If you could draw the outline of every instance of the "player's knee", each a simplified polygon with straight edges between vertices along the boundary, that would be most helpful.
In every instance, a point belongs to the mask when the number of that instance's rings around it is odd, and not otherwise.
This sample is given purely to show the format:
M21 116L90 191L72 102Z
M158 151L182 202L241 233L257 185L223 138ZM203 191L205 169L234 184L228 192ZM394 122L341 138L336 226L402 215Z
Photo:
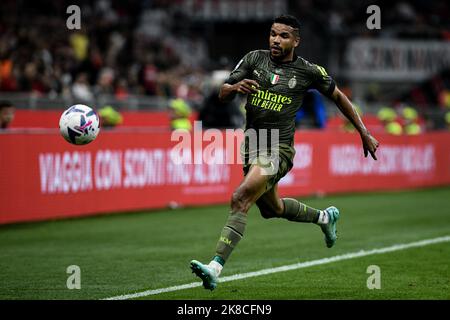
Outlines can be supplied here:
M259 209L259 211L264 219L277 218L281 217L282 214L283 213L275 209L268 209L264 208L266 209Z
M278 208L270 208L262 206L258 206L261 216L266 219L275 218L281 217L282 213L282 209L279 210Z
M231 207L233 211L238 211L246 213L250 207L251 203L248 190L243 189L238 189L232 194L231 203Z
M276 215L270 210L268 210L264 208L259 208L260 213L261 215L264 219L268 219L276 217Z

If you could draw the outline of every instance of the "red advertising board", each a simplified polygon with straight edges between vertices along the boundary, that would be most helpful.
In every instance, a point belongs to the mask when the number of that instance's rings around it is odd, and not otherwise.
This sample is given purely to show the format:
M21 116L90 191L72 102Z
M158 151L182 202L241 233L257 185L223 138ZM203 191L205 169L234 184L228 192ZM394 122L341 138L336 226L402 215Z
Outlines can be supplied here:
M199 132L194 133L189 155L197 164L179 164L172 151L180 143L180 139L171 140L171 132L166 132L134 129L102 131L96 141L86 146L74 146L67 143L56 130L29 130L25 131L15 130L0 134L0 223L21 222L116 212L131 211L182 205L202 205L228 202L233 191L242 179L242 166L227 160L224 164L206 164L204 155L211 151L212 139ZM294 167L280 183L280 195L299 196L320 193L383 190L432 186L450 184L450 133L444 132L430 133L413 137L376 136L382 143L377 153L378 161L363 157L358 135L332 132L301 131L296 134ZM223 154L239 149L240 138L233 141L224 140Z
M55 124L59 122L63 110L39 110L17 109L15 112L14 120L11 124L11 128L54 128ZM119 126L130 127L149 127L161 129L165 129L170 128L170 115L168 111L120 111L123 118L123 123ZM198 114L194 111L190 117L191 121L197 119Z

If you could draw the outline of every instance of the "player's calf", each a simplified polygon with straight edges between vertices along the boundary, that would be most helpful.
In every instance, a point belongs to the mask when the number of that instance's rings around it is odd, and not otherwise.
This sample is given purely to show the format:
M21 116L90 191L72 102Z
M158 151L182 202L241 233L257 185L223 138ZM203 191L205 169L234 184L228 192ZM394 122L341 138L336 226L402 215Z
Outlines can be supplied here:
M325 236L325 244L330 248L334 245L337 239L337 230L336 226L340 215L339 210L335 207L330 207L324 210L321 210L310 207L294 199L288 198L283 198L282 200L284 205L283 214L280 216L286 219L292 221L307 223L314 223L320 226ZM263 217L271 218L277 216L275 212L270 212L263 207L260 210Z
M308 206L300 202L295 199L289 198L283 198L282 200L284 204L284 208L283 217L291 221L302 222L308 222L317 223L321 216L322 210L316 209Z

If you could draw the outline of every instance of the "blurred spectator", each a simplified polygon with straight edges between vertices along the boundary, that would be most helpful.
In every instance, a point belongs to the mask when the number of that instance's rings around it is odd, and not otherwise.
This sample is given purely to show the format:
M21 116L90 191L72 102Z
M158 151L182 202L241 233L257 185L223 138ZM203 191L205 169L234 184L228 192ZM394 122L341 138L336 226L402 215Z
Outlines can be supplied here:
M77 78L72 88L72 93L75 99L77 99L83 101L89 101L93 99L93 94L89 85L87 73L80 73Z
M417 123L418 119L418 115L417 111L413 108L409 107L404 107L402 111L403 123L403 130L405 134L410 135L417 135L421 133L422 133L422 131L421 126Z
M392 135L402 135L403 131L402 125L397 121L397 114L395 110L391 108L387 107L382 107L378 112L377 116L380 121L382 122L385 132Z
M21 75L18 80L19 86L23 91L28 91L38 93L43 93L48 92L48 88L45 82L46 78L44 75L40 74L39 69L38 63L33 61L25 64L23 71Z
M12 72L13 70L13 64L12 60L8 57L1 57L1 47L0 49L0 91L15 91L17 88L17 84ZM0 47L2 46L0 43Z
M110 95L114 94L114 87L113 87L115 76L114 70L112 68L106 67L101 70L98 79L96 86L94 91L96 96L106 95Z
M307 91L304 97L303 103L296 115L296 127L300 126L303 119L308 115L309 115L312 120L312 127L321 129L326 127L326 109L323 100L322 96L316 89L312 89Z
M89 39L86 34L80 32L76 32L70 36L70 43L73 49L74 53L75 56L78 61L83 61L87 58L89 45Z
M181 129L191 131L192 127L189 117L191 114L191 109L189 105L182 99L172 99L169 105L170 115L170 119L171 129L174 130Z
M441 91L439 95L439 101L440 105L444 108L450 109L450 90L447 90L445 89Z
M0 129L7 129L11 122L13 121L15 112L15 108L13 104L8 101L0 101Z
M230 72L229 70L217 70L213 72L210 82L211 88L209 89L209 93L205 99L199 114L199 119L202 123L203 128L241 128L244 123L244 115L241 111L239 101L239 99L233 99L228 102L223 102L218 98L220 87L228 77Z
M157 91L158 81L158 70L154 63L153 62L153 58L151 55L147 55L146 62L142 69L142 77L143 85L147 94L152 95L156 95Z
M104 128L113 128L123 123L123 119L122 115L111 106L103 106L98 112L100 119L101 126Z
M447 127L447 128L450 132L450 111L446 112L445 116L445 120Z
M129 95L128 88L128 84L126 79L125 79L122 78L117 81L117 85L115 91L115 95L116 99L121 100L125 100L127 99Z

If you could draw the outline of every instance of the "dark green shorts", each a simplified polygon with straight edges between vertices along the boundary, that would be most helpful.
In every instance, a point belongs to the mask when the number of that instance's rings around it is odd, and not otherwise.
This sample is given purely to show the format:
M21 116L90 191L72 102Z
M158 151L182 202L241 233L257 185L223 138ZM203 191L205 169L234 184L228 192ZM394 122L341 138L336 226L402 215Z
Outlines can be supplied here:
M243 142L241 146L241 154L244 164L243 166L244 176L248 173L252 165L258 165L266 169L266 172L269 177L266 187L266 190L270 190L282 178L292 169L294 157L296 152L293 146L286 144L279 144L272 154L263 153L253 154L250 153Z

